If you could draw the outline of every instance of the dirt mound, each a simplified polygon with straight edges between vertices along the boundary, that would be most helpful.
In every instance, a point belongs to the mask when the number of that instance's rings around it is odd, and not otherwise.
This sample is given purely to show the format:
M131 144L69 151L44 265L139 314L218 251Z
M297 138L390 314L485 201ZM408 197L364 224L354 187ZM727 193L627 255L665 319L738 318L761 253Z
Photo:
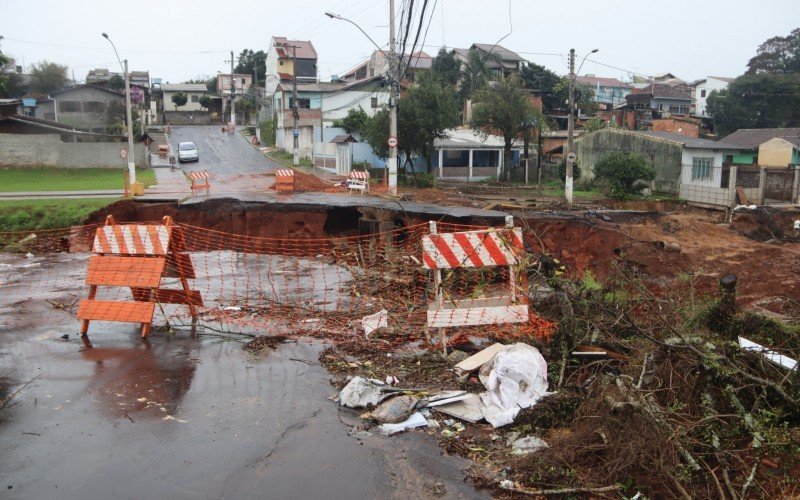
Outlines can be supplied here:
M342 188L336 186L332 183L319 178L315 176L293 168L294 174L294 192L335 192L342 191ZM269 189L275 189L274 185Z
M800 211L794 210L786 210L762 206L752 210L745 209L734 211L730 225L732 229L742 235L760 242L775 240L800 242L800 230L793 229L794 221L800 218Z

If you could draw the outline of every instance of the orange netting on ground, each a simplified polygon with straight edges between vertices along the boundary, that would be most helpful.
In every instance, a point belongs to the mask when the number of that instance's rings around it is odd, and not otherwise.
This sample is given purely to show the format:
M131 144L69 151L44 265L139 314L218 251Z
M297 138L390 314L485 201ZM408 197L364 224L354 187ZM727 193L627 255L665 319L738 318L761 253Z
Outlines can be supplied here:
M191 256L195 275L190 287L201 292L204 307L198 308L200 324L210 330L279 334L302 334L336 340L366 334L361 318L387 310L387 326L370 333L370 338L379 339L388 346L415 341L429 342L426 318L436 299L432 270L423 267L422 238L431 231L427 223L383 233L320 239L271 239L232 234L184 224L174 224ZM87 294L85 283L87 262L97 226L84 226L33 232L0 232L0 294L6 295L6 303L48 302L56 309L74 314L75 304ZM461 267L441 270L442 307L457 309L462 302L485 301L491 304L514 284L516 303L527 305L525 273L530 257L525 254L513 266ZM488 308L470 319L473 325L462 328L467 332L509 339L527 335L547 339L556 327L535 315L512 324L491 324L494 312ZM190 325L191 319L186 306L158 304L153 324ZM98 300L132 300L129 288L98 291ZM437 233L480 230L488 228L438 223ZM174 285L175 278L163 278L163 285ZM75 331L80 323L75 318Z

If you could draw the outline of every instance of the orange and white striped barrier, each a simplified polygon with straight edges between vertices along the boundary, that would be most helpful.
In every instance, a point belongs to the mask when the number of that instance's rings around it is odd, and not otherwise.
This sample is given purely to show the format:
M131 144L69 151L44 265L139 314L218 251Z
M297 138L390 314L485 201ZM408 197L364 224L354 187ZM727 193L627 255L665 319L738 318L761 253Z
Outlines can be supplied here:
M206 190L206 194L210 196L210 174L205 170L202 171L190 172L187 174L191 184L192 195L195 196L197 191Z
M77 317L82 321L81 334L86 335L91 320L142 323L142 338L148 335L153 318L156 303L186 304L189 308L194 321L198 318L196 306L202 306L202 298L199 291L191 290L187 280L196 278L190 255L185 252L185 245L180 228L173 226L171 217L165 217L163 225L116 224L112 216L107 216L106 225L97 229L92 249L94 254L89 259L86 282L90 287L88 298L80 301ZM109 301L95 299L100 286L107 287L130 287L134 301ZM180 277L181 289L160 289L162 277Z
M430 221L430 234L422 236L422 267L434 271L434 284L436 300L428 305L427 318L427 328L439 328L442 347L446 350L445 328L450 327L526 322L529 318L527 291L517 283L517 267L523 263L524 248L521 228L513 228L513 218L507 217L506 228L437 234L436 221ZM462 298L453 298L449 294L446 302L442 277L442 269L495 267L506 265L509 269L509 281L507 289L484 294L479 298L471 298L471 293Z
M275 189L281 191L294 191L294 182L295 174L294 170L290 169L277 169L275 172L276 181L275 184Z

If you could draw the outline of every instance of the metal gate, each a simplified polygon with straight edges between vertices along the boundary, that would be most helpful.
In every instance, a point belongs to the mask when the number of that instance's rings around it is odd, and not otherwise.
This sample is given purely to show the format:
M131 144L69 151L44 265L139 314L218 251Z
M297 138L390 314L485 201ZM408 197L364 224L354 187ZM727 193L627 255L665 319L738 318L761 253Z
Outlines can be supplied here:
M765 174L764 201L783 202L792 202L792 191L795 172L793 167L785 168L765 169Z

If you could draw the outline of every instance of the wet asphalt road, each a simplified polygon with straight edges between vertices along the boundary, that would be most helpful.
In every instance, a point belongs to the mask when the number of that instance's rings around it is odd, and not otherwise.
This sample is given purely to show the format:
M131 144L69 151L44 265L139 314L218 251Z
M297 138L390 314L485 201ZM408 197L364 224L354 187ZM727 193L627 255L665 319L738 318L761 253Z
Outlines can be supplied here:
M330 376L316 361L322 345L301 340L255 356L243 350L240 343L209 336L194 338L185 330L172 335L154 330L147 343L139 339L137 328L128 324L92 322L88 345L75 335L80 326L73 313L53 307L84 295L86 256L62 254L30 260L2 257L8 279L0 280L0 400L29 382L13 399L11 407L0 412L0 498L46 499L139 498L191 499L202 498L430 498L433 485L443 483L447 498L478 498L486 496L462 482L465 460L442 456L434 440L416 431L388 438L375 435L362 440L347 435L350 428L359 422L358 411L341 411L329 397L336 393L328 381Z
M171 142L174 150L177 154L179 142L194 142L199 151L199 161L179 164L186 171L206 170L218 175L232 175L246 173L261 173L274 171L279 165L266 157L257 149L247 142L238 131L232 134L222 133L220 126L212 126L190 125L180 126L171 126Z

